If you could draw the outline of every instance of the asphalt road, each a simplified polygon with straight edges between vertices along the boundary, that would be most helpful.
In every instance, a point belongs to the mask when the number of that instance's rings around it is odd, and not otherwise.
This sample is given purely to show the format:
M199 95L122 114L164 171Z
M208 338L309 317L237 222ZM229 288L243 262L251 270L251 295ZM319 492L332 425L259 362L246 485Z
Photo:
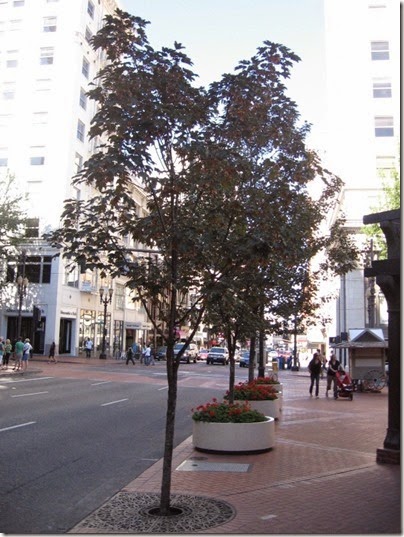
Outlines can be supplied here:
M67 531L141 473L163 455L163 446L167 389L163 383L152 383L153 378L164 377L164 364L144 370L144 383L139 375L140 369L122 366L117 375L117 367L110 371L82 366L82 378L75 378L71 375L54 376L43 372L39 375L0 380L0 440L1 444L0 471L0 532L24 534L63 533ZM221 396L228 377L228 367L211 366L208 371L206 364L200 363L181 366L177 408L175 446L191 435L192 425L190 418L190 409L214 396ZM81 366L74 365L76 373ZM210 385L208 393L204 384Z

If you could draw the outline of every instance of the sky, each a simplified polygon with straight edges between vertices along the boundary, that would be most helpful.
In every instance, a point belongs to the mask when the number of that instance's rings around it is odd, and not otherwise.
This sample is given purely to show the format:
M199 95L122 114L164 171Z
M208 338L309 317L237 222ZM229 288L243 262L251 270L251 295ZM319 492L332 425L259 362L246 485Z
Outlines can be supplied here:
M308 141L317 148L317 142L321 137L324 108L323 99L325 79L324 73L323 18L322 12L323 0L118 0L123 9L150 22L147 28L148 39L152 46L158 49L164 46L171 47L175 41L180 42L185 48L185 52L193 62L193 71L199 75L197 81L198 85L206 86L210 83L221 78L224 73L233 73L235 67L241 60L250 59L265 40L285 45L301 58L301 62L295 64L288 86L288 94L297 104L302 119L312 124L312 133Z

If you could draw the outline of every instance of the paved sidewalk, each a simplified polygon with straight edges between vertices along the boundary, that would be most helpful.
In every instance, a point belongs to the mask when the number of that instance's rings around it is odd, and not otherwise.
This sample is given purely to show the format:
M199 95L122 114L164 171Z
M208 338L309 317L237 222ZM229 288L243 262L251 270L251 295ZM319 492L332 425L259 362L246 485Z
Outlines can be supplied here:
M376 463L376 450L383 446L387 425L387 388L380 393L355 393L354 399L308 398L308 382L296 382L296 372L283 371L281 379L286 385L281 419L276 423L277 435L276 447L269 452L256 455L215 455L202 453L194 450L191 437L178 446L174 453L171 494L198 496L224 501L234 509L234 516L224 524L202 531L209 534L401 534L401 471L398 465L381 465ZM119 523L120 511L109 510L108 502L103 506L105 518L97 516L97 511L72 529L70 533L136 533L141 531L123 530ZM120 502L125 495L159 493L161 485L162 461L158 461L119 493ZM241 465L247 465L248 471L239 471ZM308 377L305 372L299 372L300 376Z
M230 534L401 534L401 468L397 465L376 464L376 450L383 446L387 425L387 387L380 393L355 393L353 401L323 397L324 381L321 382L321 399L308 398L309 378L304 368L299 372L281 371L279 376L284 385L284 398L281 418L276 423L277 438L275 447L267 453L255 455L215 455L202 453L194 450L191 437L178 446L174 452L171 495L186 495L190 498L201 497L230 505L233 515L224 522L202 532L192 531L188 533ZM124 516L135 518L137 514L122 510L122 504L134 509L132 498L160 494L162 466L161 459L134 480L129 482L121 491L93 513L70 530L70 534L155 533L147 530L121 529ZM61 358L60 363L92 363L98 366L116 364L119 369L122 361L79 357ZM34 357L29 364L28 374L38 374L47 357ZM14 372L0 370L0 376L19 374ZM115 500L119 508L111 508ZM103 509L104 516L98 516ZM210 517L209 510L204 515Z

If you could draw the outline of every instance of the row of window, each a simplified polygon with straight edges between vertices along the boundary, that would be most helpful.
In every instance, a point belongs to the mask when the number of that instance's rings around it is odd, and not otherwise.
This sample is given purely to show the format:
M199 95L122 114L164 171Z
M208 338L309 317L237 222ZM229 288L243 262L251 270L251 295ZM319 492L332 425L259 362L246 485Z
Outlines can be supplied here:
M87 8L87 12L93 20L94 17L95 9L95 8L94 4L92 0L88 0ZM24 7L25 5L25 0L11 0L11 3L12 7ZM0 0L0 7L3 7L9 4L9 0ZM42 0L46 3L57 3L60 1L58 0Z
M25 273L25 275L30 283L34 283L47 284L51 282L51 270L52 256L27 256L24 266L20 263L8 263L7 270L7 283L15 283L18 276Z

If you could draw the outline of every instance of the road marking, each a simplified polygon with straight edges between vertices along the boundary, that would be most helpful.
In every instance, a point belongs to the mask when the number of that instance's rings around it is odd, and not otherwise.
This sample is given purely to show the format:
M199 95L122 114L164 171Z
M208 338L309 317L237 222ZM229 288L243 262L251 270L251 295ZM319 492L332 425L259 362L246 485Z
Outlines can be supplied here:
M159 388L158 391L164 390L168 389L168 386L166 386Z
M267 515L260 517L262 520L266 520L274 518L277 518L277 515L271 514L272 515Z
M92 383L91 386L95 386L109 383L112 381L100 381L102 382Z
M18 428L23 427L37 423L34 421L30 422L29 422L13 426L1 429L0 428L0 432L2 432Z
M118 403L125 401L129 400L127 399L129 398L127 398L119 400L106 403L100 405L102 406L106 406Z
M10 396L13 398L29 396L35 395L46 394L50 392L46 391L45 391L43 392L30 393L24 394L14 395Z
M51 379L55 378L53 377L48 376L50 377L46 377L28 378L21 378L17 380L18 379L11 379L7 382L11 383L28 382L32 381L45 380Z

